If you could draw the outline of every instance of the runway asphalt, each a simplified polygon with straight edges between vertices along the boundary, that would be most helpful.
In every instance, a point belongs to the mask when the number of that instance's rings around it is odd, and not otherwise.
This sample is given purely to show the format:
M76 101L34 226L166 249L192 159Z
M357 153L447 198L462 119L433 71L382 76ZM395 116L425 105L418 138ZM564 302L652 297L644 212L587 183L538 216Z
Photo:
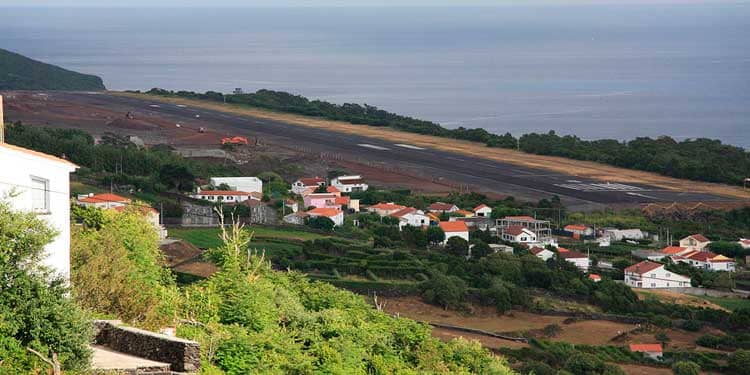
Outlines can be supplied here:
M601 181L581 179L573 176L536 169L427 148L416 147L395 139L390 142L383 140L319 129L222 112L113 95L104 93L91 94L81 93L61 93L66 99L84 102L91 105L118 108L155 114L172 119L176 122L195 120L197 114L201 121L210 124L212 130L220 130L229 134L243 135L262 138L270 143L294 145L319 152L325 152L344 155L400 167L416 169L423 174L471 185L487 190L523 198L537 199L557 195L568 205L581 205L600 206L660 202L732 201L732 198L695 192L669 190L641 184L618 184Z

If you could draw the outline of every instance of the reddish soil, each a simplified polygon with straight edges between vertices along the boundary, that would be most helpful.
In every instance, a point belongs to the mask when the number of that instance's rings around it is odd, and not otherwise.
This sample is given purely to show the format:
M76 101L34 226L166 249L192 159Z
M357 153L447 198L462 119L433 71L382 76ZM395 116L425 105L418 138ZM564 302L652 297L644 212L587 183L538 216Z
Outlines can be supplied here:
M594 320L588 320L586 321L579 321L569 324L561 324L562 332L550 340L568 342L577 344L598 345L613 345L611 340L619 334L625 332L635 329L636 325L608 321Z

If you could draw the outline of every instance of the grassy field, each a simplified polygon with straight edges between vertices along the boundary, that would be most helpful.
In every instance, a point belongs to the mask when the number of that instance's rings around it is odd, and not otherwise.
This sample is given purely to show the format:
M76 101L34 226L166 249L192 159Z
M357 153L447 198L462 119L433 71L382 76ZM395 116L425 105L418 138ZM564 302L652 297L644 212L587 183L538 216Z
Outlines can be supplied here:
M730 298L722 298L718 297L702 296L701 298L705 299L728 310L734 311L743 308L750 308L750 299Z
M172 237L183 239L200 248L212 248L222 245L219 238L220 228L173 228L169 230L169 235ZM297 241L301 241L317 239L327 237L321 234L291 229L283 229L254 226L250 227L249 226L245 229L254 233L253 238L258 240L263 239L277 239ZM262 241L253 241L259 244L259 248L264 248L260 244L265 243ZM266 244L270 252L272 245Z

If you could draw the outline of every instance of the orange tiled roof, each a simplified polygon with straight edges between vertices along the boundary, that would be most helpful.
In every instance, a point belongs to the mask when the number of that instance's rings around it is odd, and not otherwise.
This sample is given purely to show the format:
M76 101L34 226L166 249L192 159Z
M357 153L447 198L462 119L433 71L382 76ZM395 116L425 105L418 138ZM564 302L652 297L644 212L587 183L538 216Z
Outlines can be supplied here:
M130 199L115 194L107 193L100 194L96 194L80 199L79 202L88 203L105 203L109 202L124 203L130 202Z
M332 217L337 215L342 212L338 209L334 208L314 208L314 209L307 211L307 214L315 216L319 216Z
M677 246L669 246L664 248L661 252L665 254L671 255L680 253L685 251L688 248Z
M631 351L634 352L661 352L663 351L662 346L661 344L630 344L629 346Z
M444 232L468 232L468 228L464 221L458 221L450 222L442 221L438 223L440 227Z

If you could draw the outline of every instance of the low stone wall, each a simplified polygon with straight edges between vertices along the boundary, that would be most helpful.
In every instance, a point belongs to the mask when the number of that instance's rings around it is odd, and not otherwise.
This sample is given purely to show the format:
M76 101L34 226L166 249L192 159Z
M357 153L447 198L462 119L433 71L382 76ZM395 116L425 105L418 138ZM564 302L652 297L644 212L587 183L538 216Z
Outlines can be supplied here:
M96 336L95 343L119 352L161 362L170 363L172 371L183 372L197 372L200 367L200 347L197 342L178 338L130 327L122 326L120 321L100 321L94 321Z

